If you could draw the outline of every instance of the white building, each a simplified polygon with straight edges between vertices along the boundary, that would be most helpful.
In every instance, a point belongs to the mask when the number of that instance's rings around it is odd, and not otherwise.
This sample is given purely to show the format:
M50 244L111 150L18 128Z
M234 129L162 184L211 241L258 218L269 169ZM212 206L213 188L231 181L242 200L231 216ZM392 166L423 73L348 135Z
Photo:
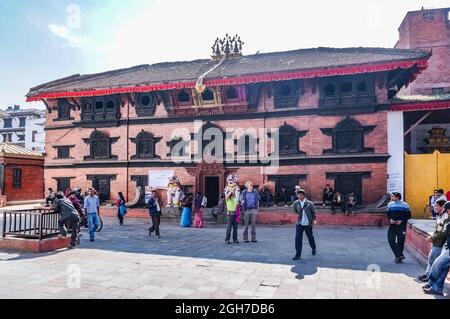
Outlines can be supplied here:
M0 116L0 143L7 141L27 149L43 153L45 152L45 135L44 131L45 117L45 111L33 108L27 109L22 109L17 105L9 107L2 112Z

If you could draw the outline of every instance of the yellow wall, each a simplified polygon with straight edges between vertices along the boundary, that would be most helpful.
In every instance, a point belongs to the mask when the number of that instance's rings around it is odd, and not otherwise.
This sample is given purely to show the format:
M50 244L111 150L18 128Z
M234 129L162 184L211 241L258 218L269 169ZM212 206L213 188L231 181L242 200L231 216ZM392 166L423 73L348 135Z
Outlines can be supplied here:
M427 209L424 213L424 208L428 203L428 199L435 189L443 188L446 193L450 188L450 154L442 154L437 151L432 154L405 154L405 201L410 205L413 217L414 218L429 218L431 215Z

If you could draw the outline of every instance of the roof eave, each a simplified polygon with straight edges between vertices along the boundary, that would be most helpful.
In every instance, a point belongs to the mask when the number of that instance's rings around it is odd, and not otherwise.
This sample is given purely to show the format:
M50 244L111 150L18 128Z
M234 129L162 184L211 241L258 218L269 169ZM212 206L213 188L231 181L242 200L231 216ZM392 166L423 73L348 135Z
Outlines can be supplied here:
M225 78L205 79L205 85L213 86L256 83L297 79L313 78L331 76L388 71L400 68L407 69L417 64L418 69L422 70L428 67L428 60L432 54L431 50L425 56L418 58L372 63L357 64L326 68L293 70L288 72L276 72L253 74L249 74L242 76L229 77ZM196 81L164 83L157 83L146 85L124 87L96 89L81 91L62 91L39 93L34 94L30 91L27 95L27 102L32 102L47 99L52 99L74 97L87 97L127 93L134 93L187 88L191 88L195 87Z

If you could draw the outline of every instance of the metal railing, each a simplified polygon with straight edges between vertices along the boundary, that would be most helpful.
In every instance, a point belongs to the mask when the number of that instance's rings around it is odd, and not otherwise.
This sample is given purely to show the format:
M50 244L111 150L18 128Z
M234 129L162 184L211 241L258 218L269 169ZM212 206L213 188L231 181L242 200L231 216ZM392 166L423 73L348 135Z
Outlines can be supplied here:
M32 209L34 210L12 211L3 211L2 237L5 238L6 236L29 239L37 239L41 240L59 235L60 233L58 222L59 218L59 214L46 209Z

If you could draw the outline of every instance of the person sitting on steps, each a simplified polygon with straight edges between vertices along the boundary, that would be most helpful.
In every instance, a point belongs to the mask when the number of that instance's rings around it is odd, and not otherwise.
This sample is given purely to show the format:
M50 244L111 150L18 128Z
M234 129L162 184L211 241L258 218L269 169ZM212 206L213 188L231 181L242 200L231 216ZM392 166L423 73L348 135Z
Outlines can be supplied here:
M336 191L336 192L333 196L333 201L332 199L331 206L332 214L335 214L336 212L335 206L336 207L340 207L341 210L344 214L345 212L345 201L344 196L340 191Z
M356 214L355 209L356 211L356 206L357 200L354 192L351 192L347 197L347 199L345 203L345 216L349 216L350 214L351 211L354 217Z

